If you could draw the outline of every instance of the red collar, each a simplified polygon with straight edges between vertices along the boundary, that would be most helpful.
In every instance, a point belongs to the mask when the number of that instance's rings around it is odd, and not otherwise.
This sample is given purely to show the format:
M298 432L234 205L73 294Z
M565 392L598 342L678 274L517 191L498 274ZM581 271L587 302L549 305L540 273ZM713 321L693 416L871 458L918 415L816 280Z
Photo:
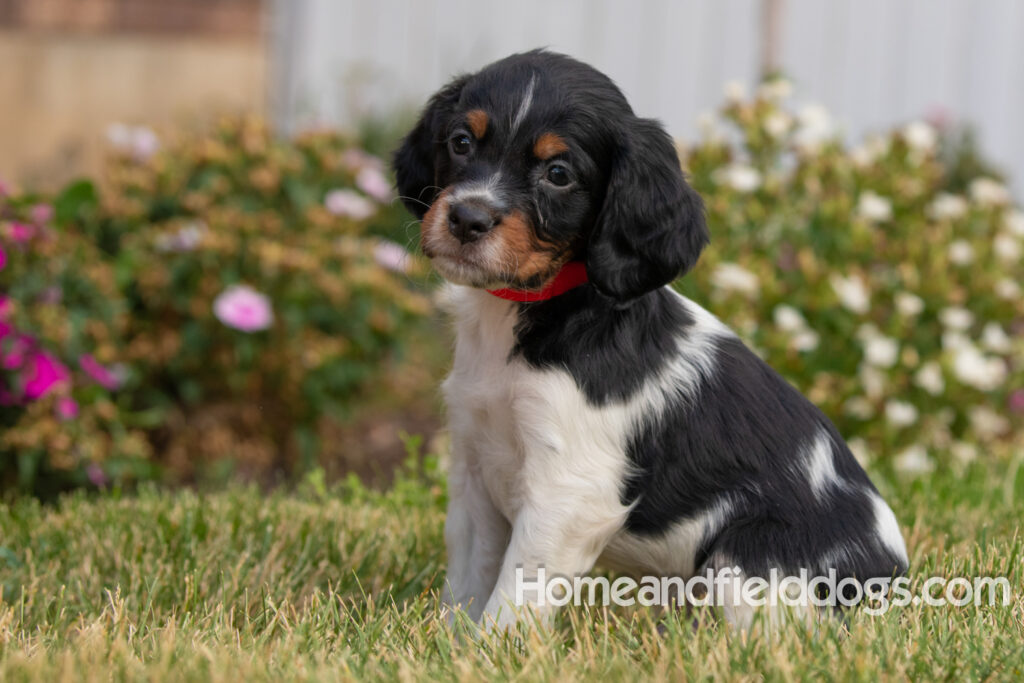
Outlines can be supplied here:
M544 301L560 295L587 282L588 278L585 263L577 261L573 261L565 264L550 283L539 291L531 291L507 288L487 290L490 294L506 300L526 303Z

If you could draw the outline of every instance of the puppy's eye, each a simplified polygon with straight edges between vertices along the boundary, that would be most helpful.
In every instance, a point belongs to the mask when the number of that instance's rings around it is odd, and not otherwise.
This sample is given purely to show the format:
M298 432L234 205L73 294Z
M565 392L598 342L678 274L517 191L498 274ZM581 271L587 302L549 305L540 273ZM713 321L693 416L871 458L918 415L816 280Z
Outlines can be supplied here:
M450 141L450 147L453 154L460 156L468 154L472 146L471 138L466 134L460 133L452 137Z
M570 183L571 179L568 169L564 166L556 164L549 167L546 173L545 178L554 185L560 187L565 187Z

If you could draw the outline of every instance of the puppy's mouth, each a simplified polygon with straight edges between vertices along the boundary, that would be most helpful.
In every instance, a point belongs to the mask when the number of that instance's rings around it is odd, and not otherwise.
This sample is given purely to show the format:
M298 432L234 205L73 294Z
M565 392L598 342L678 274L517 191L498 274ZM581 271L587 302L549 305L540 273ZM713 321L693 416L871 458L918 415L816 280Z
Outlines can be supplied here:
M444 278L457 284L488 289L511 287L519 289L541 289L570 257L568 246L549 243L537 238L531 221L523 211L515 210L500 213L480 204L453 202L451 188L445 188L424 216L421 226L423 251Z

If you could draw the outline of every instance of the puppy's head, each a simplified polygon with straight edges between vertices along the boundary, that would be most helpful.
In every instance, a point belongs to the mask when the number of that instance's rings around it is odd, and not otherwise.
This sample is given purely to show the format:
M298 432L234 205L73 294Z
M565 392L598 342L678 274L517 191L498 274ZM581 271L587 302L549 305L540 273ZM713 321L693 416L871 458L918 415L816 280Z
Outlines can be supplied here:
M499 61L472 75L459 77L435 94L394 156L398 190L406 206L422 221L422 249L445 278L470 286L540 289L570 260L584 260L591 283L605 295L624 302L666 284L693 266L708 238L700 198L685 182L672 141L657 122L636 117L619 89L603 73L565 56L536 50Z

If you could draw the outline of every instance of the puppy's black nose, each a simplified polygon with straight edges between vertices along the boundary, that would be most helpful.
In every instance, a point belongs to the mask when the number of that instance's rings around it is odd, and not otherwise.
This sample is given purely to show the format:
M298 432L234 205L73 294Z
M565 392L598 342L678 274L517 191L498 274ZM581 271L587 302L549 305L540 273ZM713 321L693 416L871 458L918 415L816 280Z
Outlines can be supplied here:
M475 241L492 229L497 222L493 214L485 208L476 204L466 203L453 205L449 212L449 231L463 244Z

